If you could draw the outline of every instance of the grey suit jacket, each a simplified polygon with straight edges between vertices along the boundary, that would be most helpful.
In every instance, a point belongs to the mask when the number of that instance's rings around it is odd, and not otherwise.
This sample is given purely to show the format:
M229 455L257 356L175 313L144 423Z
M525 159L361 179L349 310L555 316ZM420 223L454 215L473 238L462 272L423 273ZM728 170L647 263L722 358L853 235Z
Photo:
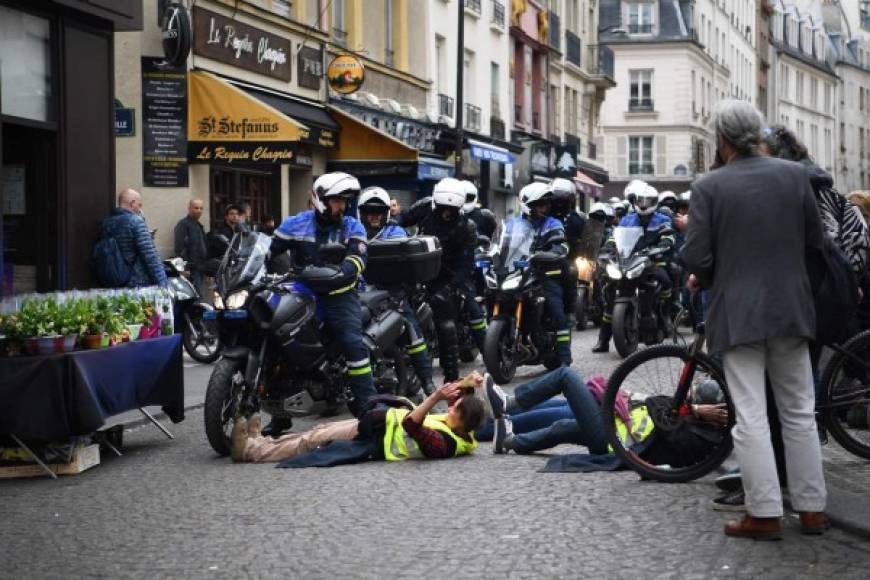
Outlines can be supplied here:
M688 270L697 276L701 284L712 289L706 326L709 349L717 353L739 345L776 337L815 337L815 308L805 262L805 246L822 248L823 230L807 171L801 164L774 158L755 156L735 160L723 167L707 174L693 183L688 230L682 256Z

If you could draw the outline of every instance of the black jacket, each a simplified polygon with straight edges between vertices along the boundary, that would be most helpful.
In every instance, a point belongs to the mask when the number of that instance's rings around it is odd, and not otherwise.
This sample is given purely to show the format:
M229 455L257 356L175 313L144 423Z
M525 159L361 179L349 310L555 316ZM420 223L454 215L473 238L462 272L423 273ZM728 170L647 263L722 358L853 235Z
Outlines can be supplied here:
M183 258L188 264L189 268L194 270L200 268L204 262L208 259L208 254L206 237L202 223L187 216L180 220L175 227L174 232L174 254Z

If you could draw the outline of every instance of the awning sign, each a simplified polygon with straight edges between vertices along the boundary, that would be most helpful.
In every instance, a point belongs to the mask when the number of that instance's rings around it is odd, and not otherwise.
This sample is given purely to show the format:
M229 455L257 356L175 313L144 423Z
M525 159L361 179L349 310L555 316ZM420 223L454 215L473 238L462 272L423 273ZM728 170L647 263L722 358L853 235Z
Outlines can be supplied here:
M488 161L493 161L504 164L511 164L515 161L515 157L506 149L492 145L469 139L469 144L472 157L479 160Z
M422 159L418 161L418 167L417 176L418 180L430 180L437 181L447 177L453 177L455 173L455 168L453 164L446 162L434 161L426 161Z
M308 128L268 105L249 95L240 89L221 79L204 71L195 71L189 73L188 132L188 141L193 142L212 142L263 143L300 141L308 132Z

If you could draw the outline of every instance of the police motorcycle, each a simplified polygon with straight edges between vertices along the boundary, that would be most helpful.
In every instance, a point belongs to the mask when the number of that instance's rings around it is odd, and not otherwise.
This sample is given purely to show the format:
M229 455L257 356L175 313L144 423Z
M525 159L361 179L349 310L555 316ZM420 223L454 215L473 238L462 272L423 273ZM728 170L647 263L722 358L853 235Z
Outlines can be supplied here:
M524 222L513 232L504 231L498 262L500 266L499 284L495 296L491 321L487 329L483 358L486 369L497 383L508 384L514 377L518 366L543 364L548 370L557 369L559 362L554 352L557 336L546 314L543 286L546 271L559 268L564 259L552 252L534 252L532 246L534 235L533 226L528 222Z
M178 257L162 261L168 281L168 288L173 301L175 329L182 334L182 340L185 351L195 360L202 363L211 363L219 358L222 348L216 325L206 315L212 308L209 304L202 302L199 292L190 280L183 275L186 265L184 258Z
M575 310L576 328L584 331L588 326L589 320L599 320L603 311L603 301L596 303L594 297L596 293L596 281L598 269L598 257L604 238L607 220L613 216L613 210L608 204L596 203L591 206L583 231L583 235L574 249L575 258L574 263L577 273L577 297Z
M669 228L663 228L658 231L655 238L642 250L634 250L644 235L644 229L640 227L620 227L614 229L613 235L617 252L603 252L601 260L604 267L604 284L613 285L615 297L612 326L614 343L620 356L626 357L637 349L639 342L651 345L663 342L666 337L661 313L662 309L658 299L659 283L655 277L656 262L671 248L655 246L657 240L674 232Z
M498 288L498 280L495 272L499 253L498 245L493 243L488 237L478 234L478 246L475 253L475 265L474 280L477 293L476 298L486 313L490 313L494 302L495 294Z
M328 415L338 412L343 405L352 401L344 359L339 348L324 331L322 316L315 292L335 274L330 264L337 264L344 258L345 248L339 244L326 244L320 248L325 266L312 266L282 274L267 274L266 264L271 244L271 237L255 232L242 232L235 235L217 271L216 284L220 295L226 297L226 307L221 313L221 330L232 339L227 341L223 357L214 367L207 389L205 404L205 427L208 440L214 450L222 455L229 454L232 420L239 415L249 415L260 410L288 423L295 417L315 414ZM383 307L382 297L372 292L361 315L367 318L363 338L374 352L386 352L403 330L401 315ZM380 378L372 376L377 387Z

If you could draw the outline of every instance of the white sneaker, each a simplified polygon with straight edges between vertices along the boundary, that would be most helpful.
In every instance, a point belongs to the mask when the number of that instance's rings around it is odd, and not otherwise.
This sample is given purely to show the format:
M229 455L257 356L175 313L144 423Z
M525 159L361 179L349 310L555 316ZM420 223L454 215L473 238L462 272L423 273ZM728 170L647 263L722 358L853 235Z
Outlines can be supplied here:
M507 395L494 381L490 374L487 373L484 377L484 387L486 394L487 405L494 419L498 419L504 416L507 405Z
M493 442L493 450L494 454L505 454L509 449L509 445L505 445L513 438L512 421L506 417L502 417L495 420L495 432Z

